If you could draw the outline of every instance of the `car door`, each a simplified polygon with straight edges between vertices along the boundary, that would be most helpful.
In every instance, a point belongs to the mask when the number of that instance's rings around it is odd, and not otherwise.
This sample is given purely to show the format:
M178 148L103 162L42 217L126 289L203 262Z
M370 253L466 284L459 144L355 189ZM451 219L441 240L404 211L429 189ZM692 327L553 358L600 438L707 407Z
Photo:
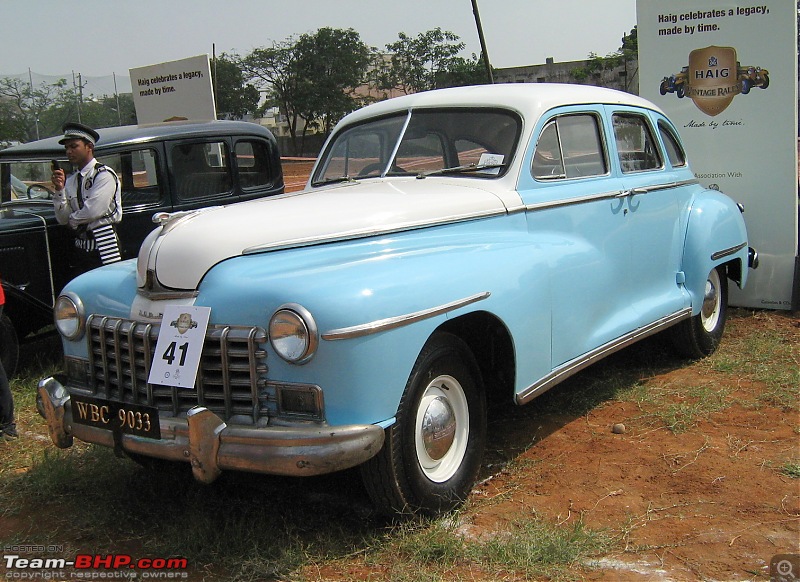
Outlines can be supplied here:
M647 112L634 109L606 106L614 137L615 155L625 195L623 199L630 240L629 297L640 317L639 326L646 325L678 311L687 304L688 298L678 281L683 247L682 243L685 226L680 220L685 213L681 213L677 185L668 165L651 118Z
M171 212L173 208L169 196L169 190L165 183L163 167L163 149L160 144L154 143L145 146L102 153L98 155L98 160L114 169L120 181L121 200L123 209L123 217L117 228L123 259L136 257L142 241L155 227L151 217L158 212Z
M532 249L545 253L549 260L549 271L541 274L550 280L551 302L552 368L557 367L623 334L636 324L636 316L632 309L629 288L630 249L621 180L611 172L607 135L602 106L557 110L543 121L526 157L530 179L524 170L519 184L520 194L525 204Z

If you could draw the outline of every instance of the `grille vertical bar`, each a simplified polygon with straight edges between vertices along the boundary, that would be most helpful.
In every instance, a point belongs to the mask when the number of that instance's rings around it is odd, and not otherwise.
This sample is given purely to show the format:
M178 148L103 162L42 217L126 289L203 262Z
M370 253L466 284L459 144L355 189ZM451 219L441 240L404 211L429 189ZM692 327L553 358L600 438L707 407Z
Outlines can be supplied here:
M195 386L190 389L148 383L148 377L154 360L157 356L154 352L161 325L104 316L91 315L87 322L87 338L90 392L98 396L119 401L146 404L175 416L180 416L196 405L203 405L227 421L234 417L240 422L258 423L270 417L269 406L274 404L274 397L270 397L267 386L266 331L260 327L224 325L210 325L207 331Z

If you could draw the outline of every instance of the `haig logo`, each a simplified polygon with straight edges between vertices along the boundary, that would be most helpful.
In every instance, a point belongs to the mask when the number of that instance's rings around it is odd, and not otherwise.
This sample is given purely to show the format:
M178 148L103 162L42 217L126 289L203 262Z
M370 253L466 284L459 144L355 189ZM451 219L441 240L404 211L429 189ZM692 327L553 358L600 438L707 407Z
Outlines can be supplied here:
M709 115L714 116L724 111L738 94L746 94L754 87L767 88L769 84L769 75L767 70L756 66L741 66L737 58L736 49L732 47L711 46L694 50L690 53L688 66L683 67L680 72L663 78L660 85L660 94L674 93L680 98L689 97L700 110Z

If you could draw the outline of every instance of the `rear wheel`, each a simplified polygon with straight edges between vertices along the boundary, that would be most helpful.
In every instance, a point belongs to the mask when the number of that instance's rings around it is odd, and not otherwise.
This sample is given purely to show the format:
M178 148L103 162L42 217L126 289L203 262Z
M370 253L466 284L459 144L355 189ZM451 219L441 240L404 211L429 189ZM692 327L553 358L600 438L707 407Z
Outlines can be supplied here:
M412 371L398 409L396 423L386 430L386 439L380 453L361 467L362 478L374 504L382 513L417 513L433 515L448 511L463 503L476 479L484 449L486 425L485 399L477 366L470 351L460 339L449 334L438 334L433 336L422 350Z
M701 358L709 355L715 351L721 340L725 325L727 312L728 287L724 267L720 266L712 270L709 274L706 281L702 306L699 314L681 322L672 328L672 340L677 351L683 355L694 358Z

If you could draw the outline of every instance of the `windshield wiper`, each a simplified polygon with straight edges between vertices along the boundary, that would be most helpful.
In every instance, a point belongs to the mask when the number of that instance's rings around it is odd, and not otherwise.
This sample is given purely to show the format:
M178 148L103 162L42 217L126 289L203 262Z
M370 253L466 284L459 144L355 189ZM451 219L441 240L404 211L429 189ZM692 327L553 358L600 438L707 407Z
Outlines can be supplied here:
M311 184L313 186L327 185L336 183L347 182L354 182L355 180L354 178L348 175L343 175L343 176L331 178L327 178L322 180L316 181Z
M428 171L426 172L421 172L416 175L416 179L423 179L429 176L438 175L455 174L477 172L488 169L504 168L506 164L478 164L472 163L465 165Z

